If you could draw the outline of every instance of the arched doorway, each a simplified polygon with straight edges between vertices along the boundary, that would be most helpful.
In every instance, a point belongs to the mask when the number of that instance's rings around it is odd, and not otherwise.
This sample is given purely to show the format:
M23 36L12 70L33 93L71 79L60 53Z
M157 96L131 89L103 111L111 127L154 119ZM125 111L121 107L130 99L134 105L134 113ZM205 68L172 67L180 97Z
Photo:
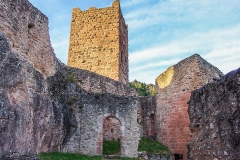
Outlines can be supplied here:
M110 116L112 117L106 117L104 121L103 122L103 149L102 154L105 155L120 155L121 153L121 128L120 130L121 125L120 121L116 117Z

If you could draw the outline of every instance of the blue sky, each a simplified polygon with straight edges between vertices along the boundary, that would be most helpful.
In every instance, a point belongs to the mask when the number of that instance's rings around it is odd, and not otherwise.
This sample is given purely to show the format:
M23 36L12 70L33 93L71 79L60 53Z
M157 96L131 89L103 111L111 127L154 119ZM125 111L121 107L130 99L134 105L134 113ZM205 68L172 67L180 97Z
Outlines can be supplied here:
M237 69L240 65L240 0L121 0L121 6L124 18L129 28L129 77L131 82L135 79L143 82L155 84L155 78L169 67L175 64L179 61L193 54L198 53L209 62L221 70L225 74L232 70ZM67 59L69 40L71 15L72 9L78 7L82 10L87 10L90 6L100 8L111 6L113 0L36 0L29 0L32 4L43 12L49 19L49 26L52 45L57 56L63 63L67 64Z

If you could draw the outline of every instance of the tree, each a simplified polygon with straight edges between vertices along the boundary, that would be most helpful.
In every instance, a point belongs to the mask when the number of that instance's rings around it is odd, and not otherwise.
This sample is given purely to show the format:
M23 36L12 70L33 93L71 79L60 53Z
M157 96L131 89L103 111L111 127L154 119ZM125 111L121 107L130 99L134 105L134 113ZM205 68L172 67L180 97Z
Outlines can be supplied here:
M134 81L130 82L129 83L129 87L136 89L136 90L139 94L141 96L154 96L156 94L156 90L154 85L152 84L148 84L141 82L140 82L135 79Z

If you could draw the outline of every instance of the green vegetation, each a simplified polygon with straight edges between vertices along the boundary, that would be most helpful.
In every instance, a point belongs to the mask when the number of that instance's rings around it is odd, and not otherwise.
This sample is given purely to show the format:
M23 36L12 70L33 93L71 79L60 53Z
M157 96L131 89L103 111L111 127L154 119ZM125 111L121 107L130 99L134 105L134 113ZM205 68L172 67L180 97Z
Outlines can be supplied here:
M51 152L49 153L42 153L38 156L42 159L40 160L102 160L109 159L102 156L89 156L69 153ZM142 138L140 142L138 147L138 151L146 151L147 153L158 154L168 155L170 154L170 150L165 146L158 142L150 140L149 138ZM116 155L120 154L120 142L119 140L117 141L103 141L103 155ZM113 159L117 160L136 160L139 158L127 158L120 157L116 158Z
M170 154L170 150L165 146L159 142L150 140L149 138L142 138L140 142L138 147L138 151L146 151L147 153L158 154L162 154L166 155Z
M120 154L120 150L121 146L120 147L121 143L120 145L120 140L116 141L105 141L104 139L103 144L103 155L111 155Z
M76 83L78 81L76 79L72 74L68 73L67 76L67 82L72 83Z
M136 80L135 80L131 82L129 82L129 87L136 89L136 90L139 94L141 96L154 96L156 94L156 90L154 85L152 84L147 84L140 82Z
M38 156L42 159L40 160L102 160L102 157L100 156L93 156L93 157L82 155L70 153L65 153L55 152L52 152L48 153L42 153Z
M38 156L42 159L40 160L102 160L109 159L102 156L89 156L76 154L70 153L51 152L49 153L42 153ZM116 160L136 160L139 158L130 158L122 157L113 158Z

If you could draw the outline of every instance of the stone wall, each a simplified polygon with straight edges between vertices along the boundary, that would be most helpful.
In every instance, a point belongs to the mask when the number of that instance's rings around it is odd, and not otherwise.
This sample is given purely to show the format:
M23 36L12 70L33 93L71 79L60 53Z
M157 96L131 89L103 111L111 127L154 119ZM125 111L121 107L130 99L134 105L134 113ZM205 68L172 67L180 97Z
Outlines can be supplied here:
M57 151L78 153L94 155L98 154L102 154L103 126L104 120L109 117L115 117L120 120L121 139L121 156L137 157L137 148L140 134L138 129L137 118L137 109L136 105L137 101L135 97L114 95L109 93L94 93L88 92L81 88L76 81L69 79L69 71L65 65L58 63L57 69L56 73L52 76L44 78L43 74L38 71L25 59L18 54L11 51L6 35L0 32L0 136L0 159L18 158L21 156L32 156L42 152Z
M73 9L71 26L70 41L68 59L68 65L82 69L88 70L113 79L121 82L127 85L128 81L128 30L123 17L121 13L120 7L119 0L115 0L111 7L98 9L90 6L89 10L82 11L78 8Z
M204 86L201 88L192 92L188 111L190 119L190 127L192 134L191 141L189 144L188 156L189 160L204 160L208 159L221 160L235 160L239 159L240 155L240 68L227 74L222 78Z
M127 97L109 94L110 93L91 93L87 92L80 87L76 82L67 82L67 73L62 67L62 71L58 71L56 75L47 79L50 84L49 88L52 96L52 100L56 106L62 106L62 108L68 107L71 108L73 115L69 117L75 117L76 121L71 121L74 123L68 127L72 127L62 146L61 151L65 152L69 152L85 154L90 155L101 155L102 153L103 129L103 125L105 120L110 117L113 117L118 119L120 123L120 127L121 135L120 139L121 143L121 155L131 157L137 157L137 148L140 134L138 128L137 119L136 102L136 98L132 97Z
M171 151L175 154L179 154L183 155L183 159L186 160L187 158L187 149L186 145L190 140L189 119L187 111L188 107L187 103L190 98L191 91L201 87L203 85L211 82L213 78L221 76L222 74L218 69L207 62L198 55L196 54L181 61L175 65L169 68L156 79L157 92L156 97L156 104L157 108L156 119L157 127L156 125L157 138L159 141L168 146Z
M118 95L133 96L137 96L138 94L135 89L129 88L128 86L121 83L110 78L85 70L83 70L66 66L65 67L65 68L69 74L70 78L69 76L70 79L72 75L73 81L76 81L80 87L88 92L103 93L110 93Z
M122 14L119 6L119 25L119 58L119 79L122 83L127 84L128 84L129 81L128 76L129 71L128 60L128 27L125 23L125 21ZM115 2L116 4L114 5L119 5Z
M26 59L31 63L32 63L35 68L46 76L53 75L55 73L56 61L54 53L50 43L50 39L48 29L48 18L43 14L36 8L26 0L0 0L0 31L5 32L7 36L10 43L10 47L11 47L13 51L17 53Z
M154 138L156 135L156 129L155 131L156 125L155 115L156 113L156 98L154 95L153 97L149 96L147 97L139 97L137 103L138 101L137 111L138 115L137 120L141 127L141 137L149 137Z
M97 154L101 155L102 153L103 128L103 124L105 119L109 117L113 117L117 118L120 122L121 126L120 125L121 135L120 139L121 145L121 155L129 157L137 157L138 155L137 151L139 140L140 134L138 128L137 120L136 101L132 100L132 98L124 98L126 97L119 98L115 97L115 100L107 99L105 95L99 97L99 99L96 104L92 105L84 105L81 116L82 118L81 124L85 130L82 129L80 133L81 143L80 147L81 153L91 155ZM97 148L91 148L95 146Z
M121 126L120 122L117 118L111 117L109 117L105 119L103 123L103 140L112 141L116 141L121 139L121 133L120 126Z

